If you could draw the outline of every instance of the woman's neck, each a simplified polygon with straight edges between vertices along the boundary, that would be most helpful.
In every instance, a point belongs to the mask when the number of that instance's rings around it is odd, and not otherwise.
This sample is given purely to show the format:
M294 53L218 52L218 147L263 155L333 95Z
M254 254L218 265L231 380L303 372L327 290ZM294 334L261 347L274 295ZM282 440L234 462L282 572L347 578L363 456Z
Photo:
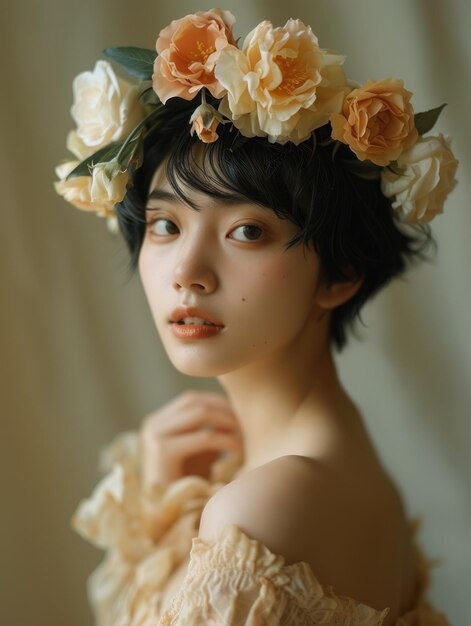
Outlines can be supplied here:
M225 390L240 424L244 446L244 467L253 468L284 454L296 453L305 454L314 447L327 445L332 432L339 430L339 407L350 401L340 384L328 340L320 341L317 346L307 343L300 338L300 342L294 342L289 351L272 355L270 359L252 362L247 366L219 377L219 381Z

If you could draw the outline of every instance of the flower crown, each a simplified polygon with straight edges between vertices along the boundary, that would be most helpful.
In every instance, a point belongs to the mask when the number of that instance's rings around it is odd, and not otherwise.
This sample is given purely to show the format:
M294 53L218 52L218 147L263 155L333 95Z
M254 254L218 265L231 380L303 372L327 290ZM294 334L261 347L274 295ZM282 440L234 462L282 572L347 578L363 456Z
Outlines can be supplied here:
M284 144L289 141L297 145L310 139L317 150L315 130L330 124L328 139L320 144L320 148L331 145L333 159L341 144L348 146L354 158L342 161L358 177L380 180L382 193L392 200L392 208L399 221L413 224L426 223L443 210L444 201L457 182L454 178L458 163L450 148L450 140L442 135L423 137L434 125L445 105L420 113L414 113L410 100L412 95L398 78L369 80L363 85L347 79L343 69L345 56L331 50L320 48L311 28L298 19L289 19L283 27L276 27L264 20L247 35L240 50L231 30L236 19L230 12L217 8L188 15L173 21L159 33L155 51L133 47L107 48L103 53L141 81L138 87L118 77L108 61L98 60L93 72L80 73L73 82L74 101L71 112L77 127L68 134L67 147L77 159L63 161L56 169L55 190L77 208L95 212L100 216L113 218L115 204L123 200L130 181L129 173L143 165L143 139L159 125L167 101L173 97L190 101L201 95L191 117L189 132L205 143L218 141L218 125L230 123L234 131L233 151L251 137L266 137L269 142Z

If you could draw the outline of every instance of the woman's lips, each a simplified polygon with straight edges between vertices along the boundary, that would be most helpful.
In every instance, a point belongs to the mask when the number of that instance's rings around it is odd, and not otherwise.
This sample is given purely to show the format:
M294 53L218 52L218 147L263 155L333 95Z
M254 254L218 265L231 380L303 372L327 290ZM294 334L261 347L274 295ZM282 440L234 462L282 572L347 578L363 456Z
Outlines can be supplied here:
M176 322L170 322L171 328L174 335L182 339L199 339L208 338L216 335L223 330L224 327L220 326L201 324L180 324Z
M182 319L188 317L198 318L202 318L206 321L216 325L217 326L223 326L223 324L216 319L211 315L207 313L199 307L189 306L178 306L172 313L170 318L170 322L178 322Z

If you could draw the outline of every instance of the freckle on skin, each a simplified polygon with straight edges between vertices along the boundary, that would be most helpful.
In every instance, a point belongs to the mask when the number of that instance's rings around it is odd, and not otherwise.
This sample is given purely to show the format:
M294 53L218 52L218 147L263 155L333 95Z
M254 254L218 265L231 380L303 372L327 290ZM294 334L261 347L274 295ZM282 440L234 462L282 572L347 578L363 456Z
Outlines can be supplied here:
M247 299L243 298L242 297L242 301L245 301Z

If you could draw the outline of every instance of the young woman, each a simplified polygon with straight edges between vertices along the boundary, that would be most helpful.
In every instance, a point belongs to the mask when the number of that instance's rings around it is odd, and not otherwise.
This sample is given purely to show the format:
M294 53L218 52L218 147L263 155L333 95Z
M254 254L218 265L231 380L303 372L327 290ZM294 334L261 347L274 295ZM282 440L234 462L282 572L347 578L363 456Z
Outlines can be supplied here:
M89 581L89 595L98 625L292 624L447 625L447 618L432 607L425 595L430 564L414 540L418 520L409 520L399 491L378 457L360 413L339 381L332 355L333 348L342 349L362 304L423 253L431 238L427 225L455 183L456 162L444 137L421 137L438 116L438 108L426 119L413 114L409 92L394 78L355 87L343 75L341 55L319 48L311 29L296 19L279 29L264 21L249 34L239 50L232 35L233 15L216 9L176 20L160 33L152 63L152 96L144 113L143 97L113 77L111 67L104 63L74 83L77 131L69 136L69 146L80 161L63 164L57 189L74 204L117 220L143 284L159 336L175 369L194 377L216 377L225 393L187 391L145 418L140 432L123 433L102 455L105 476L89 499L80 504L72 522L77 530L108 553ZM87 106L87 89L100 72L119 88L118 125L109 125L109 104L101 137L80 118ZM130 69L121 50L114 56ZM90 178L84 168L93 165Z

